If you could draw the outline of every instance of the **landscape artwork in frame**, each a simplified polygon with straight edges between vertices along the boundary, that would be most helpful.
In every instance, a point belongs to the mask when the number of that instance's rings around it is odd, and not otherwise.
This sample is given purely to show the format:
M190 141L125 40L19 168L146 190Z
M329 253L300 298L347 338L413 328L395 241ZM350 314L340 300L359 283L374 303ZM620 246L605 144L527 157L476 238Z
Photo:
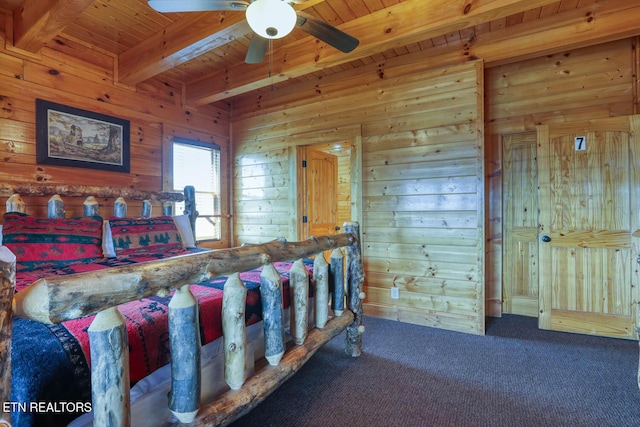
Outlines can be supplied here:
M79 109L43 100L36 99L36 145L37 163L44 164L87 168L129 173L130 169L130 125L128 120Z

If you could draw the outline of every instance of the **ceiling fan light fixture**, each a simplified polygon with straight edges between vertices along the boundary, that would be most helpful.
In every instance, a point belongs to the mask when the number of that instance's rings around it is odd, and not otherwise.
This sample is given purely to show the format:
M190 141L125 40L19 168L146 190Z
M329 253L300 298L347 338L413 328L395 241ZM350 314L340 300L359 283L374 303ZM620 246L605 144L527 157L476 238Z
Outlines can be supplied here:
M246 18L252 30L261 37L269 39L276 39L284 37L292 31L295 26L297 20L297 16L295 10L288 2L281 0L255 0L246 8Z

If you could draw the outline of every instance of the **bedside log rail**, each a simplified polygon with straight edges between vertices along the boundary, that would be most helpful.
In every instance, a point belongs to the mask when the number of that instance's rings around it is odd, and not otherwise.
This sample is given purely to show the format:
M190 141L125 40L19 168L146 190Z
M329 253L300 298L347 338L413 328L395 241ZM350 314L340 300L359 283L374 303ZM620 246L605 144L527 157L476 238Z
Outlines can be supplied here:
M151 295L167 295L173 289L177 289L169 307L175 313L169 322L171 338L176 341L186 334L196 338L198 312L188 285L218 277L263 267L266 273L262 286L276 289L274 301L263 314L266 328L268 319L279 318L275 323L281 330L269 333L280 348L268 363L278 365L278 369L264 368L242 384L246 374L237 372L238 361L229 356L225 363L231 387L240 389L199 409L200 371L194 357L199 358L199 343L176 342L176 347L189 346L189 351L172 351L172 388L169 405L180 422L204 425L214 419L220 424L231 422L259 403L276 387L299 369L318 348L344 329L348 328L346 352L354 358L361 353L363 280L359 224L350 222L344 225L349 232L336 235L312 237L303 242L288 242L281 238L270 242L208 252L195 253L162 260L71 275L40 279L13 297L16 315L45 323L57 323L98 313L89 330L92 360L104 362L92 364L103 372L92 372L92 396L95 421L110 419L118 426L130 426L127 335L121 332L125 324L116 306ZM342 247L346 247L347 261L348 310L328 321L323 329L315 329L307 333L296 326L296 346L285 353L284 342L276 338L285 334L282 324L282 282L272 263L283 261L294 261L300 265L304 257L321 256L330 249L339 259ZM10 345L11 315L11 298L15 284L15 262L8 257L6 248L0 247L2 273L0 295L0 347L8 349ZM245 330L238 331L237 319L244 316L236 304L224 304L223 322L236 327L225 328L225 356L232 354L238 347L247 348ZM334 286L332 300L344 298L344 266L336 264L329 276ZM300 296L291 305L293 320L308 314L307 300ZM327 267L319 262L318 273L322 288L326 287ZM9 370L8 352L3 352L5 360L0 359L6 383ZM8 401L10 387L3 383L0 400ZM266 346L270 338L265 330ZM228 338L227 330L235 330ZM111 370L103 369L106 362ZM91 283L102 283L97 288ZM303 277L296 279L308 283ZM120 371L120 376L110 375Z

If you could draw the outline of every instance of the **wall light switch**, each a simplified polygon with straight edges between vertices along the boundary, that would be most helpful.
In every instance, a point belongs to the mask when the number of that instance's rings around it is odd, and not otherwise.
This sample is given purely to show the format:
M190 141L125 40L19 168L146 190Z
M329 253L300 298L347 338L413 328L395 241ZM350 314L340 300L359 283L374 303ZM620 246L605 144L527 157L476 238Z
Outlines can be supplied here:
M399 288L395 287L392 287L391 290L391 298L394 299L398 299L399 297Z

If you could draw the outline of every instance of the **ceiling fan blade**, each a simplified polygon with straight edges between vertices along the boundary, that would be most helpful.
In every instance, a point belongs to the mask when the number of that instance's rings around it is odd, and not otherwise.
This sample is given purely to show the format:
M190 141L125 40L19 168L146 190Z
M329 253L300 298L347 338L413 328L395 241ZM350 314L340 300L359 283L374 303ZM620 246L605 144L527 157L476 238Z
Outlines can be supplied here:
M162 13L179 12L219 11L230 11L245 10L250 3L246 1L232 0L148 0L148 5L155 10Z
M251 64L261 63L264 59L269 45L269 39L264 38L256 34L253 34L249 47L246 54L245 61L246 63Z
M296 24L300 29L326 43L345 53L351 52L360 44L358 39L344 32L324 21L312 15L300 11L296 11L297 16L297 20Z

